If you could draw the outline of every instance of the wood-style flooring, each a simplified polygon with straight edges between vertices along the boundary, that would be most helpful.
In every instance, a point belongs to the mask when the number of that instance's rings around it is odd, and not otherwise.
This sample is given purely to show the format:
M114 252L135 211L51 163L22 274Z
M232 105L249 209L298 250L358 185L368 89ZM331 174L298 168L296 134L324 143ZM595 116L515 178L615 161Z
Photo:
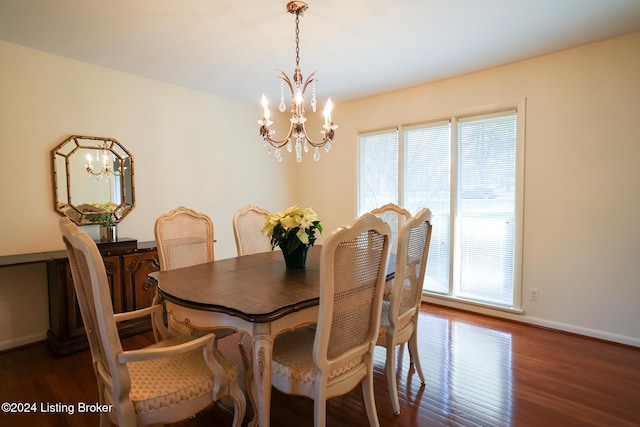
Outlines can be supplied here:
M424 304L421 312L419 338L420 357L426 378L424 387L408 361L408 350L398 353L398 379L401 415L393 415L384 370L384 347L376 350L375 375L376 401L380 424L384 427L439 426L602 426L610 427L640 426L640 349L534 327L446 308ZM44 342L0 354L0 402L36 403L37 413L9 414L0 412L0 426L52 426L98 426L98 416L94 414L42 413L41 405L61 403L78 408L78 402L93 403L97 400L97 389L88 351L60 358L53 356ZM313 402L307 398L285 395L274 390L272 397L272 427L313 426ZM368 426L360 387L346 395L330 399L327 411L328 426ZM232 417L227 403L223 402L177 425L183 427L208 426L230 426ZM221 339L220 349L239 365L247 364L237 345L237 336ZM124 339L125 348L134 348L152 342L151 333ZM245 339L245 351L250 351L250 339ZM249 408L245 426L252 413Z

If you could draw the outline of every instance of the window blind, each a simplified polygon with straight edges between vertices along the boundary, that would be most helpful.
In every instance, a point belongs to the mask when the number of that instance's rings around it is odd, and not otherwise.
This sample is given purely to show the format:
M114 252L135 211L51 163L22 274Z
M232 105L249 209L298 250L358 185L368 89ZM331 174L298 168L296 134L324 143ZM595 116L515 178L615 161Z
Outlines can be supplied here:
M486 114L455 116L448 120L417 125L361 135L359 139L358 180L358 216L387 203L396 203L413 213L426 206L431 210L433 227L426 274L423 289L427 292L509 308L519 305L514 296L519 295L516 272L520 267L520 261L516 254L521 232L516 223L521 211L516 193L521 186L522 172L517 168L523 164L520 145L523 133L516 130L523 118L515 108Z
M390 203L398 204L398 152L397 131L395 129L371 134L360 135L360 142L359 175L358 184L359 188L358 195L358 210L361 215L385 204Z
M403 205L413 214L426 206L432 211L432 235L429 256L423 289L440 293L448 293L449 289L450 251L450 168L450 126L449 121L409 128L403 131L404 147L404 184Z
M513 298L513 280L515 221L516 131L516 115L514 110L489 116L468 117L458 121L457 163L458 167L457 218L455 231L458 244L455 253L455 270L454 291L457 296L495 304L511 306Z

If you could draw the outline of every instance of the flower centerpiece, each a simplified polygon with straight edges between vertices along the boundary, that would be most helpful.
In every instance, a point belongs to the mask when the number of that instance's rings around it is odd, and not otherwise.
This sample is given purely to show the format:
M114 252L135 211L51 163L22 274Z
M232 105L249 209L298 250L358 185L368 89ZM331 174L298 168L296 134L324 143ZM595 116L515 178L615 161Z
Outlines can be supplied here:
M100 241L114 241L117 239L116 234L116 224L113 206L109 202L103 203L91 202L90 204L94 209L90 211L92 212L88 217L89 220L100 224Z
M322 225L315 211L310 208L302 208L297 206L293 206L283 211L267 216L262 232L269 237L273 248L279 246L283 253L288 268L304 268L306 261L306 255L309 247L313 245L316 239L316 230L322 233Z
M115 226L115 219L113 213L113 207L109 202L105 203L92 202L89 204L91 209L84 211L89 213L88 218L90 221L99 223L99 224L104 227Z

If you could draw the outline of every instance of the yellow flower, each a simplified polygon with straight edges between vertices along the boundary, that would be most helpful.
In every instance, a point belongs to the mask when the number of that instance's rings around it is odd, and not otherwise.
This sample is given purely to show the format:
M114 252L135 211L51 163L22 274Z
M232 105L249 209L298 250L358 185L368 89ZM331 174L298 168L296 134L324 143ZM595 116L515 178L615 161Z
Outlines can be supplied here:
M311 209L306 209L303 213L301 220L300 225L302 228L306 229L313 225L313 222L318 220L318 217L316 213Z
M273 234L274 227L280 223L280 216L277 214L273 214L266 217L264 228L263 226L262 232L263 234L267 234L270 238Z
M267 235L270 239L273 247L277 246L286 247L289 252L295 249L299 244L308 245L313 245L316 238L315 236L316 230L322 232L322 225L315 211L310 208L304 208L294 205L283 211L267 216L262 231L262 233Z
M299 226L301 222L301 217L297 216L285 216L280 221L284 229L287 230L294 228Z
M305 229L301 228L300 228L296 234L301 243L306 244L310 243L309 242L309 239Z

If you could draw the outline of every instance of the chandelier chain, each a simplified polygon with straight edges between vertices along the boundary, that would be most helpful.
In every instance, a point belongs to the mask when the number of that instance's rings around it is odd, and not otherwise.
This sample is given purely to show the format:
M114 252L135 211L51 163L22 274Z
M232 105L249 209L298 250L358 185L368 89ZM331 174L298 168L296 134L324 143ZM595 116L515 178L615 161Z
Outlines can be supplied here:
M300 67L299 66L299 60L300 62L299 53L300 49L299 48L299 14L300 13L296 12L296 29L295 33L296 53L296 68Z

